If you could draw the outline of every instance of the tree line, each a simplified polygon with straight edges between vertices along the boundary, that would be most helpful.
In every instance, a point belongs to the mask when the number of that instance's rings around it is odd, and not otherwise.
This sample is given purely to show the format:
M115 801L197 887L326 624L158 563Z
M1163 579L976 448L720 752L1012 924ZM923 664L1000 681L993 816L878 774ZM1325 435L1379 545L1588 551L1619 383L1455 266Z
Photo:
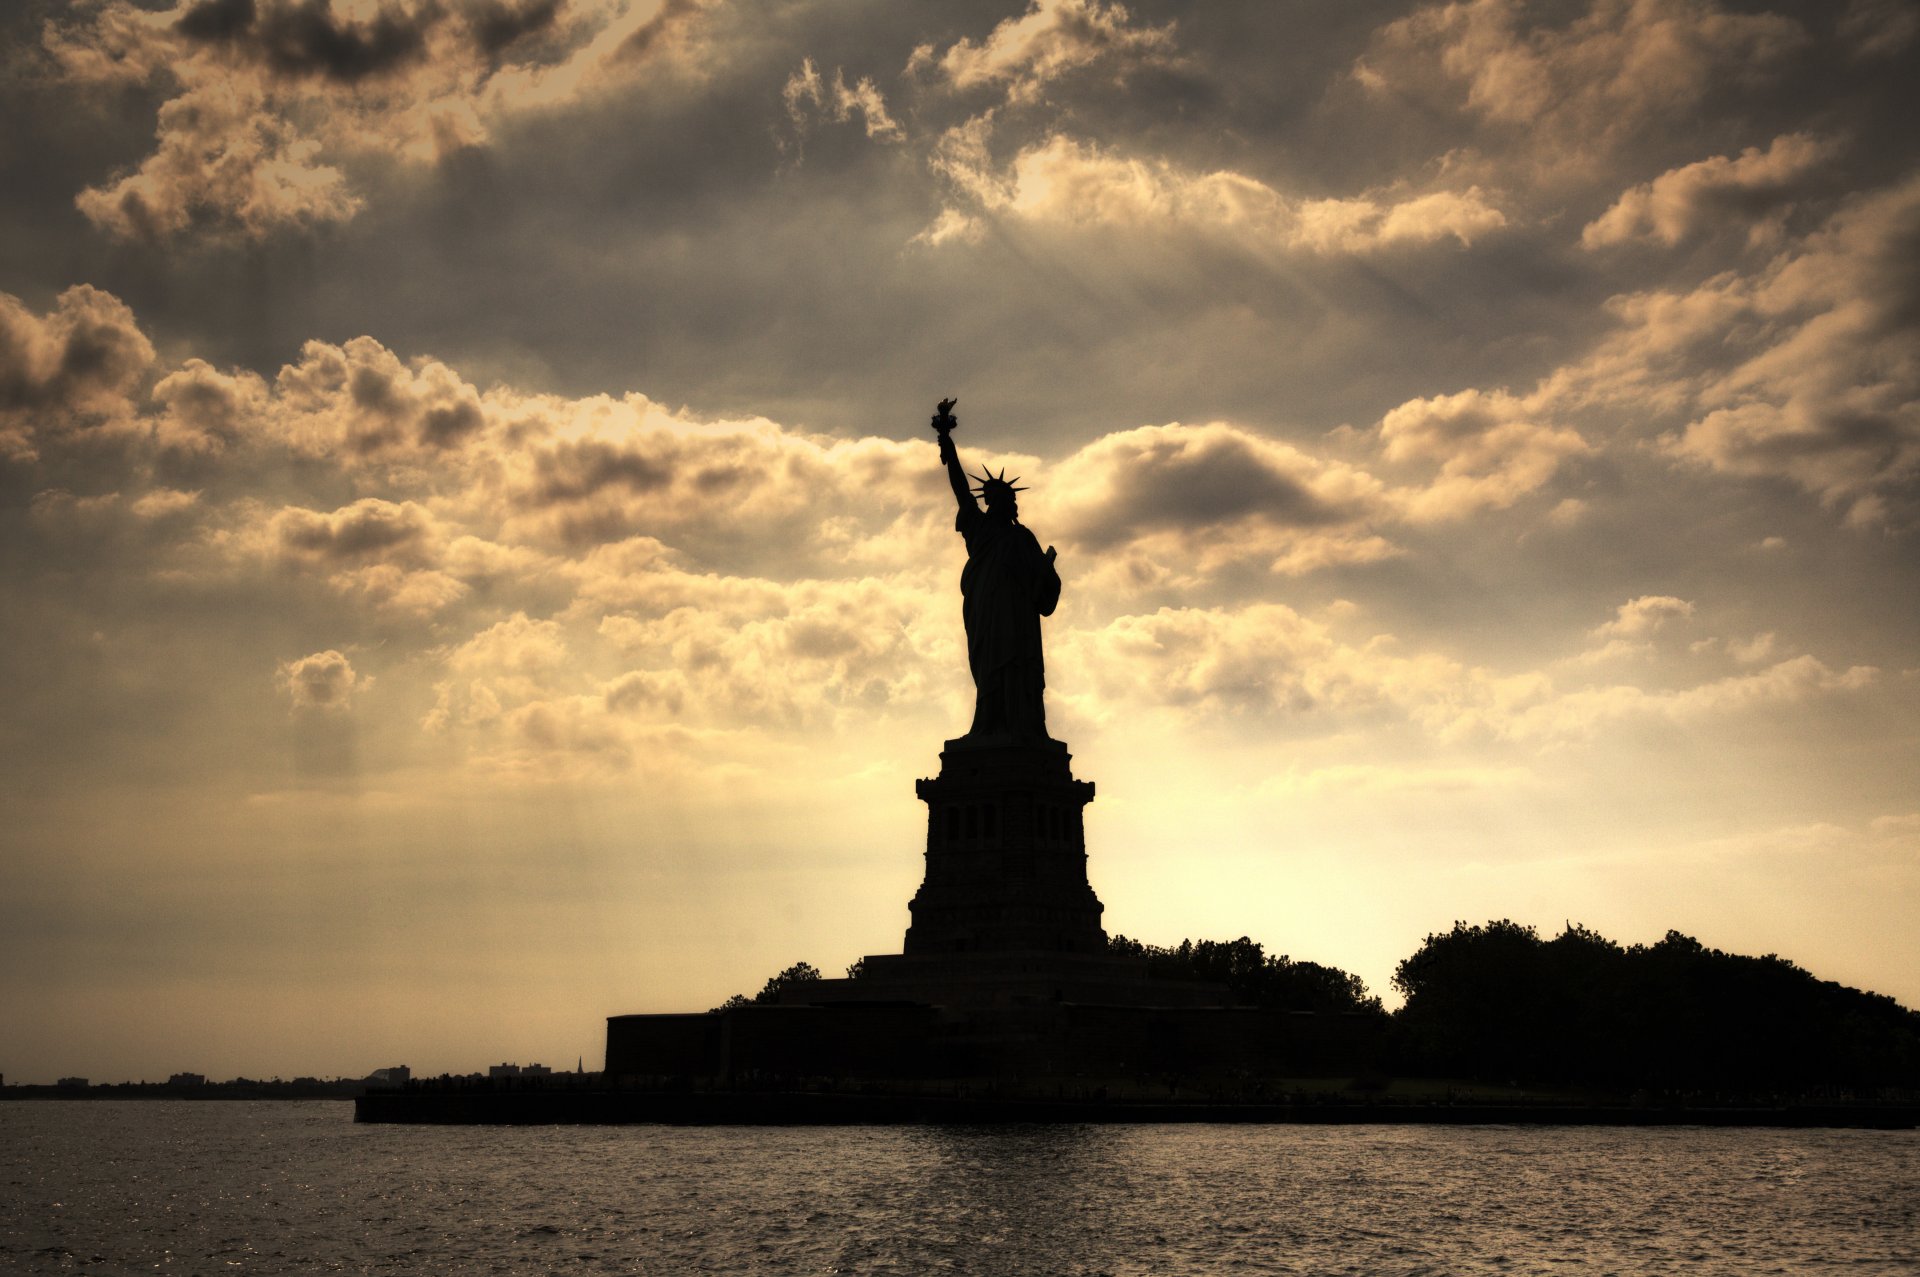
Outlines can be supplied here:
M1571 922L1553 939L1542 939L1534 928L1501 919L1428 936L1417 952L1399 964L1392 982L1406 1001L1394 1015L1395 1054L1408 1071L1519 1082L1560 1082L1669 1091L1911 1088L1920 1085L1920 1015L1888 997L1825 981L1778 955L1748 956L1722 952L1674 930L1655 944L1624 946Z
M1157 947L1116 934L1109 937L1108 953L1145 960L1148 974L1153 978L1200 981L1224 985L1239 1001L1275 1010L1384 1015L1381 1002L1359 977L1338 968L1266 953L1262 944L1245 936L1231 941L1185 940L1175 947Z
M1275 1010L1375 1017L1381 1022L1382 1069L1395 1074L1526 1084L1564 1084L1664 1092L1796 1092L1920 1087L1920 1014L1888 997L1821 980L1784 957L1729 954L1673 930L1655 944L1623 946L1577 923L1544 940L1535 928L1504 919L1429 935L1391 978L1405 1002L1390 1014L1361 978L1335 967L1269 954L1253 939L1186 941L1164 948L1118 935L1109 938L1110 954L1143 960L1150 977L1222 984L1238 1001ZM786 990L823 978L818 968L801 961L769 979L757 995L736 995L714 1010L777 1002ZM860 962L846 973L860 979Z

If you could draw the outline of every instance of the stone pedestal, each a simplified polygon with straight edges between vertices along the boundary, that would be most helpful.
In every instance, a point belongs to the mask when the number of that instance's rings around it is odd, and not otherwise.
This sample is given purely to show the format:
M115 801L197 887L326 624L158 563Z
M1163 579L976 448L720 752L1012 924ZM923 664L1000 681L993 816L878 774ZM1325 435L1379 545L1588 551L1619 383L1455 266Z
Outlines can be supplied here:
M912 901L903 952L909 956L1024 952L1104 955L1107 939L1100 920L1104 908L1089 885L1082 810L1094 797L1094 784L1072 778L1066 746L1058 741L1018 742L965 738L946 742L939 776L917 781L916 793L929 806L924 881Z
M1224 985L1151 978L1143 959L1108 954L1102 906L1089 883L1083 817L1095 785L1072 777L1067 747L1058 741L965 738L945 742L939 775L915 784L928 809L924 880L913 899L902 953L865 956L858 978L820 980L788 987L776 1005L733 1008L716 1015L616 1016L609 1020L607 1071L615 1078L972 1077L1103 1076L1242 1068L1275 1055L1281 1021L1235 1004Z

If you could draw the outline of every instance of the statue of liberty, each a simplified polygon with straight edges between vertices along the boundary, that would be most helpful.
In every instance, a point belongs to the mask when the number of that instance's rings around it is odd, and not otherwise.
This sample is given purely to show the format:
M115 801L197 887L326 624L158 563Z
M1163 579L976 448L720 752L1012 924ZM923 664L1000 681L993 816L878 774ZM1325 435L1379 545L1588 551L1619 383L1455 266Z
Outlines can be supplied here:
M932 422L958 507L956 527L964 539L968 558L960 583L969 663L976 690L975 714L965 740L975 743L1049 743L1044 714L1044 665L1039 621L1055 609L1061 588L1053 546L1042 552L1033 533L1018 522L1017 481L987 473L977 476L979 502L958 457L950 433L959 423L950 413L956 399L942 400Z

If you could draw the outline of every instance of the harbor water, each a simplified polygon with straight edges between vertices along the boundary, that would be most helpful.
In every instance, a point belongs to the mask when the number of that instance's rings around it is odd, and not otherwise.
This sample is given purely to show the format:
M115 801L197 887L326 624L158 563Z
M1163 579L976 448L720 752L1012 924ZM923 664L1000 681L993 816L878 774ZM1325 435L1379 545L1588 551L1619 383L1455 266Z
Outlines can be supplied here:
M1500 1127L1133 1126L740 1128L640 1127L407 1127L355 1125L345 1102L27 1101L0 1104L0 1272L653 1274L658 1273L1039 1274L1920 1273L1920 1134L1910 1131Z

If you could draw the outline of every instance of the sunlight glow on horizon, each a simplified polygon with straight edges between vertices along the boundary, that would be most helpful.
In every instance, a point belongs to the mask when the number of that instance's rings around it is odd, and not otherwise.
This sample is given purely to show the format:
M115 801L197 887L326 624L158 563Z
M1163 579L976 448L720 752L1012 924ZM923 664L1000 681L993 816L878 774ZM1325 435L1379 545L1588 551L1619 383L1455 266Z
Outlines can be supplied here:
M1401 0L1374 16L1098 0L995 0L931 9L587 0L556 6L101 0L0 19L29 74L1 79L0 202L0 739L10 888L0 903L6 1078L432 1073L506 1059L593 1063L608 1014L707 1008L803 958L828 971L899 947L922 864L925 810L914 794L971 701L957 587L963 552L926 415L957 394L961 460L1023 475L1022 518L1058 555L1066 593L1045 628L1049 724L1099 793L1088 813L1089 874L1110 931L1155 944L1237 937L1358 974L1391 1005L1394 964L1456 921L1588 926L1625 945L1682 933L1920 1005L1920 662L1920 339L1911 14L1902 6L1584 0L1557 18L1507 0Z

